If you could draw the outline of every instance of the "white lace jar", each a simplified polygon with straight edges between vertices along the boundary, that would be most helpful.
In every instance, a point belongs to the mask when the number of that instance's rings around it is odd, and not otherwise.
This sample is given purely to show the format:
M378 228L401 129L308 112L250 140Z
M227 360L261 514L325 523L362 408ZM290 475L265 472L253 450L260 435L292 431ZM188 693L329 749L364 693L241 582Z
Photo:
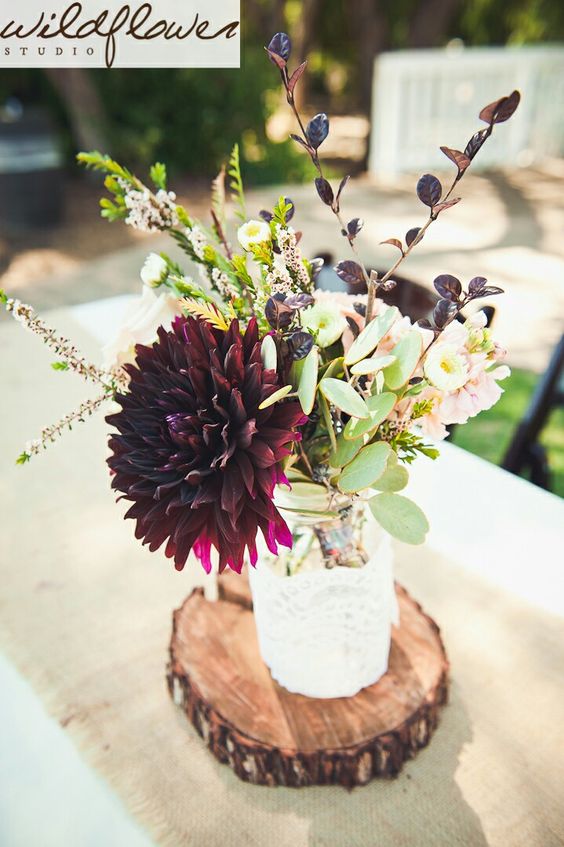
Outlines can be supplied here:
M293 528L295 542L293 553L276 560L261 557L256 568L249 568L255 619L261 654L275 680L291 692L317 698L351 697L363 688L376 682L387 671L391 637L391 625L399 620L393 581L392 552L389 535L372 527L375 536L369 539L369 555L364 554L353 511L349 509L349 515L339 520L317 524L295 521ZM307 551L302 565L292 572L289 563L300 548ZM331 560L341 562L327 567Z

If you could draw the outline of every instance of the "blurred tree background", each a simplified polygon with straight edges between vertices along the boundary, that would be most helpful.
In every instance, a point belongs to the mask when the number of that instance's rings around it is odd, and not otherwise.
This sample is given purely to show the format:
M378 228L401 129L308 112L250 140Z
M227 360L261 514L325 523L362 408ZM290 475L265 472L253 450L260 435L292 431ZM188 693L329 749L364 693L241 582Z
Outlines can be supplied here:
M205 177L213 176L233 142L240 140L250 182L300 181L309 170L307 162L289 141L267 145L265 125L281 104L277 74L261 49L275 31L285 28L293 37L295 63L308 56L310 72L301 95L308 109L369 116L374 58L379 52L401 48L442 46L457 37L467 45L518 44L564 39L564 2L558 0L345 0L242 0L242 65L240 70L144 69L11 71L0 76L0 102L15 96L25 105L47 104L61 130L67 161L71 162L77 149L97 146L138 167L157 159L166 160L173 172Z

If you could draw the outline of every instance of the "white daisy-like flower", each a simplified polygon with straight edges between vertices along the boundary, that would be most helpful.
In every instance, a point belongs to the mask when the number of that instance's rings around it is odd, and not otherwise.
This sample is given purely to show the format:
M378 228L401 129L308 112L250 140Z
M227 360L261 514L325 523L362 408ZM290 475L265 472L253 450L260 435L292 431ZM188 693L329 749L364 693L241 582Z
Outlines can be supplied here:
M446 344L439 344L431 349L425 359L424 366L424 373L431 384L441 391L450 392L460 389L468 381L468 367L466 361L458 352L454 345Z
M237 236L240 244L244 250L249 251L252 244L260 244L271 240L271 233L270 226L264 221L254 220L250 220L238 228Z
M151 252L146 258L142 268L141 267L140 275L142 282L150 287L158 287L166 279L168 268L166 261L158 254Z
M339 339L348 325L345 317L344 317L338 304L330 301L318 302L302 311L301 318L303 327L317 333L317 342L321 348L328 347Z

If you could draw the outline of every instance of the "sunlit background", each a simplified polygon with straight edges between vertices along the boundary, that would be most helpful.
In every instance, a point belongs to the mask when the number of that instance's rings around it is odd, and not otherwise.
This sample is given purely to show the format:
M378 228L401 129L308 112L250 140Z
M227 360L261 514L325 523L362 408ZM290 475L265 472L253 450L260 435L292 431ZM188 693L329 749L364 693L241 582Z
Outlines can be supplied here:
M294 128L280 89L278 75L262 49L273 33L284 28L293 38L292 65L308 58L310 67L299 88L299 106L306 117L325 110L331 117L331 132L322 150L333 178L349 173L355 176L344 198L345 214L366 220L358 248L371 267L386 269L396 259L392 249L379 243L422 223L426 213L413 192L417 176L430 169L446 181L453 166L437 150L441 144L461 149L479 125L479 108L519 87L524 101L511 123L501 125L461 185L462 203L445 214L402 268L403 276L431 291L433 277L448 271L465 281L478 274L505 288L506 295L492 303L494 333L507 348L514 375L505 384L506 394L495 408L451 434L454 442L497 463L508 462L507 452L528 409L538 413L522 451L523 474L564 495L564 434L557 347L563 326L564 232L564 5L558 0L354 0L243 0L242 70L4 70L0 75L0 286L44 310L139 290L138 271L147 250L169 247L162 236L146 236L119 224L109 225L98 214L99 181L77 170L73 156L80 149L101 149L143 174L155 159L168 163L171 185L195 215L207 216L209 185L235 141L241 144L251 214L273 203L282 191L297 203L296 228L303 230L306 253L343 258L346 250L330 216L314 194L311 162L287 136Z

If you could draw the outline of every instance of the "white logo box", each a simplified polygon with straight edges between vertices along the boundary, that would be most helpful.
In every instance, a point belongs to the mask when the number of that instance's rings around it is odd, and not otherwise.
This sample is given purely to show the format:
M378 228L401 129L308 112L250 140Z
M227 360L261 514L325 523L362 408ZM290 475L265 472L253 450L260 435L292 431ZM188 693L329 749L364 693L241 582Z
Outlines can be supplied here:
M240 0L156 0L152 2L115 0L26 0L22 3L3 4L0 8L0 68L106 67L127 68L236 68L240 66Z

